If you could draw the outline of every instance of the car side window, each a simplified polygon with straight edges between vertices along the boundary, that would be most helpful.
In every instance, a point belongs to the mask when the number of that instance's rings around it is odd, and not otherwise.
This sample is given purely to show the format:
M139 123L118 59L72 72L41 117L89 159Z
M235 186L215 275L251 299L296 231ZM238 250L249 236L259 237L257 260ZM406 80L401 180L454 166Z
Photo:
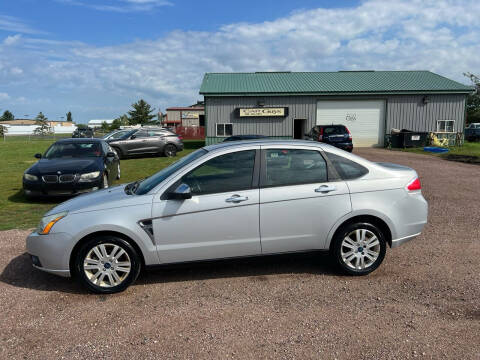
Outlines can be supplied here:
M145 131L139 131L134 134L136 138L144 138L149 137L149 134Z
M265 170L263 186L286 186L290 185L327 182L327 166L325 160L319 152L314 150L290 149L270 149L265 151L264 166Z
M190 186L192 195L202 195L216 193L230 192L251 189L254 169L255 155L255 150L245 150L221 155L207 161L181 178L180 183L185 183Z
M333 165L335 169L343 180L351 180L359 178L367 174L368 173L368 169L359 164L355 162L338 155L331 153L326 153L328 158Z

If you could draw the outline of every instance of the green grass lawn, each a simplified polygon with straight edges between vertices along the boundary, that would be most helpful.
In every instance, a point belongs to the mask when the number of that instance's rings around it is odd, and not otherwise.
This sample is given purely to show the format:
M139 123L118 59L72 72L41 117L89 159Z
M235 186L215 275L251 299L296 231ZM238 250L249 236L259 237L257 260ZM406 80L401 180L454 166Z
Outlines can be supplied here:
M427 155L431 155L446 158L449 154L454 155L476 156L480 158L480 142L465 142L463 146L457 147L450 147L448 153L440 154L433 153L424 151L423 148L417 148L395 149L400 151L412 152Z
M25 170L37 161L34 157L34 153L43 153L54 140L30 140L26 137L7 137L6 141L0 140L0 167L1 171L0 182L0 230L4 230L17 228L24 229L35 227L44 213L63 200L60 199L46 200L27 200L24 196L22 188L22 177ZM155 157L126 159L121 161L122 179L116 183L129 182L149 176L177 160L181 157L204 145L204 141L185 141L185 150L177 154L176 158Z

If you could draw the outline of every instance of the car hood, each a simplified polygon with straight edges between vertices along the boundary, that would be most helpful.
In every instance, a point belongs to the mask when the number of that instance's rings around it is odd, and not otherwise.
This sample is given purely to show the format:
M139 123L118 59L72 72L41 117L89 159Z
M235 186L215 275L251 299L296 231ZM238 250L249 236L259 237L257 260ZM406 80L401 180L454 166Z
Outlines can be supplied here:
M152 202L153 195L127 195L124 190L126 184L122 184L111 188L96 191L78 196L60 204L52 209L44 215L49 215L65 211L72 213L78 213L92 211L104 210L114 208L131 206L145 204L151 204Z
M47 159L41 159L28 170L29 173L45 174L50 173L55 173L60 170L63 173L82 173L87 171L91 171L100 170L99 166L102 160L99 156L94 158L83 158L79 159L73 158Z

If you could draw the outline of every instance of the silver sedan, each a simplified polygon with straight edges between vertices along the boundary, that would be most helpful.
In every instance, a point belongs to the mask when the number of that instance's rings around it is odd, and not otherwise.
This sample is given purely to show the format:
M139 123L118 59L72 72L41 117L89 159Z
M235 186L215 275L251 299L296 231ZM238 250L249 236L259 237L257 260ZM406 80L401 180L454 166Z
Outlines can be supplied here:
M261 141L223 143L202 148L142 181L126 184L80 196L59 205L44 215L38 227L27 239L27 248L35 268L62 276L74 276L88 289L102 294L122 291L135 281L142 268L162 264L317 250L329 250L339 269L351 275L365 275L380 267L388 247L394 248L419 235L427 221L428 205L422 195L418 175L413 169L389 163L374 163L325 144L301 141Z

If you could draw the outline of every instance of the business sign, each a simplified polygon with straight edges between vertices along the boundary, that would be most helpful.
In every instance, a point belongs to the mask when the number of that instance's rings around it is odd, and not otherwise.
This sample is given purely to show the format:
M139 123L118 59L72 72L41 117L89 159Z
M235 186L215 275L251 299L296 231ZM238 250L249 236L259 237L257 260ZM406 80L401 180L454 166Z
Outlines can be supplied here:
M236 108L238 118L239 117L284 117L288 115L288 107L261 107L259 108Z
M182 119L199 119L199 114L198 112L186 111L182 111Z

